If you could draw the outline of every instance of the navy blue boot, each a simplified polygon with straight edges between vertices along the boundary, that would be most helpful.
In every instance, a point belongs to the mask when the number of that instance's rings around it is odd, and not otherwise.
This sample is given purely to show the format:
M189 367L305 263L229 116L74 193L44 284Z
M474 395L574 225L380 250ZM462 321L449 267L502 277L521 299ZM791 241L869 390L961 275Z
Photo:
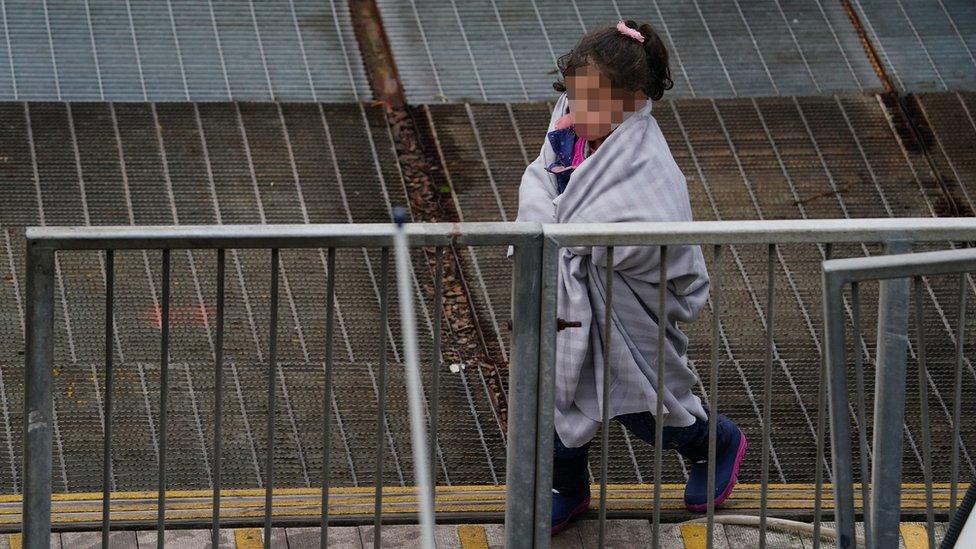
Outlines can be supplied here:
M567 527L577 517L589 509L591 499L589 485L586 489L573 495L563 495L554 489L552 496L551 529L551 534L556 535Z
M551 516L551 534L555 535L562 531L577 517L589 509L591 499L587 456L589 444L574 448L567 448L556 434L554 442L553 481Z
M716 430L715 505L719 506L730 496L736 483L741 464L747 447L747 439L738 427L729 419L723 415L719 415ZM708 465L707 461L698 461L691 466L684 496L684 501L687 509L693 512L702 513L707 511L707 479Z

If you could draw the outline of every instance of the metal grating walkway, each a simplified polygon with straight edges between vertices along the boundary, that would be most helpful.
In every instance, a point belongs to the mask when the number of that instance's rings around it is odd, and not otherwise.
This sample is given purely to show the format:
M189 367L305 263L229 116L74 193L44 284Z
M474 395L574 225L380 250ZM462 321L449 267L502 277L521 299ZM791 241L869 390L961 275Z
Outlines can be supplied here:
M887 66L896 86L903 91L926 91L976 88L976 5L967 0L943 0L927 1L897 0L893 3L881 0L851 0L882 60Z
M939 172L955 191L957 201L968 207L970 211L976 211L976 140L976 92L959 92L950 93L930 93L916 95L919 109L928 123L927 136L930 140L928 147Z
M391 203L406 200L382 111L359 105L195 103L123 104L1 103L0 114L2 257L0 264L0 392L0 484L7 493L19 490L22 372L23 226L42 224L150 224L384 221ZM946 205L922 153L900 140L878 96L843 95L791 98L663 101L654 112L687 179L697 219L809 218L938 215ZM420 110L422 141L445 167L435 173L438 185L449 185L462 220L514 220L521 167L534 156L550 111L546 103L431 105ZM57 490L91 490L98 484L100 433L103 266L97 253L61 253L57 308L58 414L55 465ZM317 250L283 251L279 387L278 463L287 486L312 486L320 474L325 275L323 255ZM814 457L815 391L819 367L820 262L826 250L792 245L776 257L778 298L774 384L773 481L810 482ZM139 489L151 482L156 446L160 272L158 252L117 253L118 422L131 439L117 448L115 490ZM206 488L209 482L212 422L214 254L205 252L173 254L173 462L173 488ZM262 478L268 299L267 251L243 251L229 254L225 392L227 486L258 487ZM352 487L372 480L379 253L349 250L338 253L338 360L333 479ZM758 440L764 333L765 250L740 246L726 262L721 408ZM457 374L442 372L442 436L438 473L442 483L499 483L504 477L504 447L483 379L476 368ZM932 280L926 287L935 455L947 455L952 368L950 319L956 317L956 286L953 280ZM463 250L462 264L485 337L507 358L510 268L502 249ZM385 483L396 485L411 482L398 367L398 327L391 326L391 394ZM611 482L646 482L653 477L651 448L613 428ZM948 116L968 94L921 95L937 136L966 120ZM693 366L708 364L709 311L689 328ZM972 158L966 144L976 129L946 143L946 159L966 181ZM916 415L907 414L906 481L920 477ZM415 281L422 290L421 328L430 342L429 274L421 257L415 257ZM873 355L873 307L866 305L863 354ZM664 479L675 483L684 479L684 464L669 454ZM963 467L972 471L973 428L965 428ZM836 247L835 256L879 253L877 247ZM757 479L759 452L748 456L743 480ZM947 479L947 463L937 461L936 479ZM876 288L864 287L863 304L873 303ZM964 384L976 380L969 362Z
M585 31L623 19L650 22L664 38L671 52L672 73L675 83L672 97L764 96L879 89L880 84L840 3L827 0L741 2L737 0L656 0L650 3L633 0L572 1L568 3L552 0L451 0L449 5L429 0L379 0L384 22L409 101L417 103L443 101L537 101L555 98L551 85L557 57L567 52Z
M5 167L0 173L0 220L4 238L2 318L5 328L0 346L0 381L3 385L0 482L6 492L19 490L22 373L23 225L75 224L376 222L388 219L390 203L406 200L382 111L357 105L193 103L145 104L1 103L0 142ZM99 441L104 274L101 258L95 253L60 253L56 337L59 389L56 399L60 418L56 443L56 491L95 489L101 476L90 448ZM315 482L321 462L321 379L325 317L325 260L318 249L282 252L282 293L279 334L280 442L284 482L302 487ZM116 254L116 341L121 431L131 434L130 446L120 445L115 489L144 489L156 446L160 263L158 253L136 252ZM336 377L335 480L352 486L371 482L375 409L375 371L380 252L348 250L338 252L337 317L337 361L345 363ZM173 253L173 402L174 486L206 488L209 476L206 449L211 447L214 266L213 253ZM264 397L268 319L268 251L242 251L228 256L226 361L227 463L228 485L260 486ZM441 409L453 422L442 427L441 482L495 482L504 478L504 449L484 384L477 369L457 374L444 373ZM408 434L398 368L391 365L387 482L399 485L409 479ZM419 255L415 262L425 360L430 358L431 280ZM391 321L390 361L399 363L399 328Z
M197 0L177 0L173 2L100 0L88 2L1 0L0 5L0 100L133 101L223 101L230 100L351 101L370 94L351 25L347 4L343 1L291 0L286 3Z
M20 491L23 367L23 227L34 225L387 222L390 205L407 201L388 122L381 109L359 103L371 97L345 1L294 0L276 5L260 2L97 0L87 2L0 0L0 102L0 158L0 493ZM423 145L463 221L514 220L521 170L537 153L548 120L555 60L587 29L626 17L653 23L671 48L675 90L654 111L688 183L697 219L753 219L947 215L955 203L976 211L976 96L969 92L924 93L910 98L922 114L922 143L916 142L884 97L858 94L882 87L840 2L824 0L571 1L539 0L378 0L408 99L417 105ZM57 299L56 491L91 491L100 483L104 262L93 252L60 254ZM322 468L322 368L325 316L325 258L320 250L282 252L277 432L281 486L314 486ZM821 319L819 265L826 249L796 246L778 250L772 481L812 481ZM153 484L158 420L159 253L127 252L116 254L117 422L129 438L116 447L113 490L136 490ZM212 463L214 253L180 252L173 254L172 488L208 488ZM369 486L373 479L380 252L339 251L337 365L332 479L346 486ZM241 250L228 257L224 483L235 488L262 485L269 277L267 252ZM974 88L976 11L964 0L851 2L899 91ZM743 246L726 256L721 408L760 441L765 272L765 250ZM442 372L442 418L438 473L441 484L497 484L504 480L505 450L485 381L476 367L459 373ZM947 480L949 444L956 281L931 279L925 287L936 480ZM460 259L490 352L508 360L511 269L502 249L465 249ZM385 485L412 483L399 362L399 327L392 320ZM615 426L609 475L614 483L644 483L653 478L651 450ZM433 303L426 260L413 257L425 362L429 363ZM710 310L689 329L692 365L707 365ZM906 480L921 479L917 416L907 416ZM966 417L962 462L963 476L974 472L976 420ZM873 306L864 307L864 341L850 352L874 355ZM664 480L682 482L686 466L669 453ZM834 248L833 256L877 254L878 246ZM750 452L742 479L758 480L759 452ZM967 360L963 384L976 383L976 368ZM863 287L863 304L874 303L876 286ZM972 391L964 390L963 410L976 406ZM909 395L917 394L917 379L909 377Z

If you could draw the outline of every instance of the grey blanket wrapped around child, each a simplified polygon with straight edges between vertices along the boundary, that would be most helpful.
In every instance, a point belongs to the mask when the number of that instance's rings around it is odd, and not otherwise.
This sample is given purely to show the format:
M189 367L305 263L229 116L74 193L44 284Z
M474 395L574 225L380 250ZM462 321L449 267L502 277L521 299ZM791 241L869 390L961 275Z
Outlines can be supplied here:
M657 397L664 398L665 426L690 426L696 418L706 419L706 412L693 390L699 379L687 364L688 339L676 323L692 321L707 302L709 281L700 246L674 246L668 247L664 383L666 388L664 396L656 393L659 310L660 247L618 247L614 248L611 353L610 417L645 411L656 413ZM630 116L573 172L567 188L559 195L553 174L546 170L556 156L547 138L540 155L526 170L520 185L518 220L543 223L642 222L690 221L692 216L685 178L672 157L648 102L644 108ZM559 268L558 317L583 323L581 328L564 329L558 333L555 384L555 428L566 447L579 447L593 438L602 420L603 344L605 309L606 247L581 247L562 249ZM567 113L567 99L564 94L555 106L548 131L552 131L557 119Z

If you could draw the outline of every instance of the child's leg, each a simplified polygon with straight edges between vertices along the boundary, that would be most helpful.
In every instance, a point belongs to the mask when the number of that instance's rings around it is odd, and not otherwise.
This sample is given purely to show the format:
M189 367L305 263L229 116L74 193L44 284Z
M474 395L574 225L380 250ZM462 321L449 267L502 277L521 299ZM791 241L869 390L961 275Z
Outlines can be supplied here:
M691 462L684 498L686 507L693 512L705 512L707 505L707 497L708 421L698 419L695 423L687 427L678 428L665 426L663 430L663 449L674 449ZM746 438L739 428L725 416L717 415L715 478L715 505L721 505L730 495L737 481L737 477L747 446ZM648 412L616 417L620 422L636 436L653 445L655 440L655 418Z
M697 419L695 423L686 427L679 427L665 426L663 430L663 449L675 449L684 457L693 463L707 459L708 424L706 420ZM649 444L654 445L656 436L656 422L654 416L649 412L620 415L615 418L622 424L635 436Z
M589 487L588 454L589 443L577 448L569 448L564 445L558 435L555 433L554 448L553 473L553 489L566 496L575 496L587 491Z
M555 535L567 527L569 523L588 509L590 502L590 491L587 456L589 443L577 448L567 448L555 433L553 469L553 485L551 523L551 533Z

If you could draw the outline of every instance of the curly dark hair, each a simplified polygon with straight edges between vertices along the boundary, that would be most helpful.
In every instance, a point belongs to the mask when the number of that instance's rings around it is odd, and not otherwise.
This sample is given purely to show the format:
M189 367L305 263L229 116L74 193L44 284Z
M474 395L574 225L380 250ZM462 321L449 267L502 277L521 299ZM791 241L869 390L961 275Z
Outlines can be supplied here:
M646 39L643 43L622 34L613 26L599 28L583 36L570 52L560 57L557 62L560 78L552 85L557 92L566 92L565 78L581 67L592 64L617 87L632 91L642 90L649 98L656 101L662 98L665 91L673 87L667 49L662 39L649 24L639 24L631 19L624 22L630 28L638 31Z

